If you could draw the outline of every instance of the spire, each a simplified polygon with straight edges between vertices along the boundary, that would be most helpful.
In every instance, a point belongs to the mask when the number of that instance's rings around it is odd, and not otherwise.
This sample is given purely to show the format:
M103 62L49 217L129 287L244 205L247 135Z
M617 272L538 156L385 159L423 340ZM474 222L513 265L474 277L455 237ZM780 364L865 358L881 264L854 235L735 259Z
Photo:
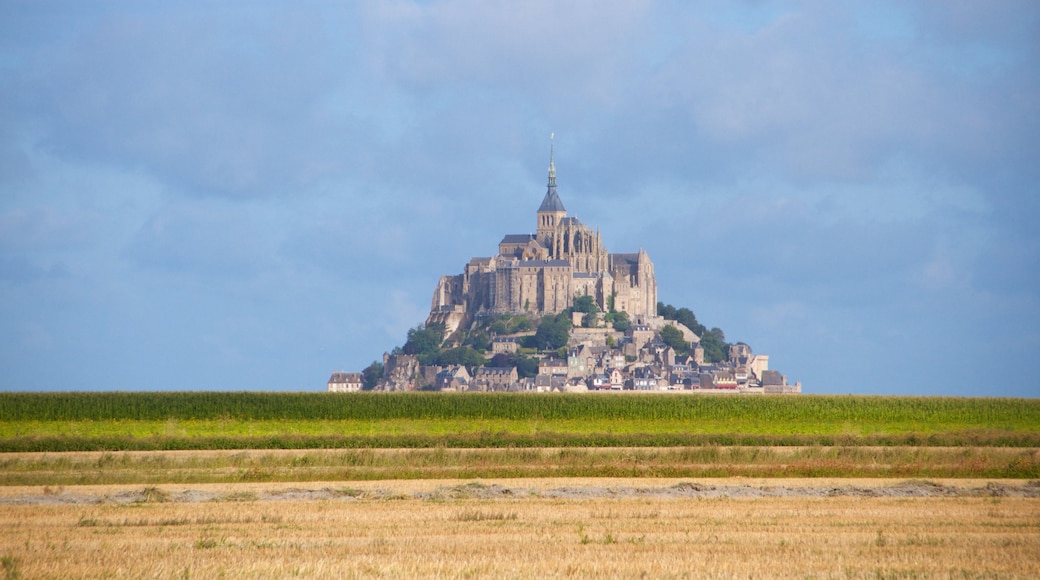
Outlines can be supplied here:
M548 174L549 174L547 192L538 211L541 212L566 212L566 211L556 191L556 178L554 160L554 149L553 145L554 133L551 133L550 140L550 160Z
M554 188L556 184L555 179L554 150L554 133L551 133L550 138L550 161L548 171L549 178L548 185L550 188Z

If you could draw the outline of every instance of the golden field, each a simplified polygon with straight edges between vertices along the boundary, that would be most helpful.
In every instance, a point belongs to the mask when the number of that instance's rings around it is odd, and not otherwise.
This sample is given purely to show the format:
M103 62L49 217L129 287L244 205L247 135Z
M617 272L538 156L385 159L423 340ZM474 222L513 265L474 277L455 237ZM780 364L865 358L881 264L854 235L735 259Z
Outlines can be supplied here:
M533 577L618 578L1040 578L1040 501L1035 494L1036 482L963 480L911 481L832 479L783 480L723 479L692 480L592 478L588 479L424 480L335 483L275 483L142 486L5 487L0 490L0 576L28 578L213 578L356 577L529 578ZM701 496L674 496L671 491L691 492ZM772 496L753 497L756 490Z

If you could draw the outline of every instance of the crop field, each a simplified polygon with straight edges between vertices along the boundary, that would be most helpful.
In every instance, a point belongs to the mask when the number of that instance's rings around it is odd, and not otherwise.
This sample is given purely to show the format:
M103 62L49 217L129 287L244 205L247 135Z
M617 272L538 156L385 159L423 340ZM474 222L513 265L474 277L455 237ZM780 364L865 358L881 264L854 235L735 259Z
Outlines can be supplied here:
M650 394L525 395L521 394L134 393L0 394L0 578L189 577L632 577L997 578L1040 577L1040 401L1018 399L822 397L760 397Z
M0 393L0 452L173 450L178 449L287 449L460 447L663 447L711 445L732 446L833 446L1040 447L1040 401L1017 399L834 397L750 397L689 395L589 394L576 395L403 393L399 394L249 393Z
M872 484L856 481L846 494L833 495L840 482L782 481L787 492L760 498L749 492L763 489L753 482L730 486L730 493L709 495L721 489L708 484L663 482L640 488L625 488L639 481L551 480L517 484L504 482L442 484L389 482L346 488L265 488L243 485L179 492L177 488L103 489L52 491L48 501L13 503L0 510L0 555L8 577L43 578L116 577L206 578L361 577L525 578L536 577L612 578L1027 578L1040 576L1040 502L1034 497L975 496L976 491L1007 493L1024 488L910 482L864 497ZM950 497L917 496L932 489L957 494ZM89 493L106 494L101 502Z

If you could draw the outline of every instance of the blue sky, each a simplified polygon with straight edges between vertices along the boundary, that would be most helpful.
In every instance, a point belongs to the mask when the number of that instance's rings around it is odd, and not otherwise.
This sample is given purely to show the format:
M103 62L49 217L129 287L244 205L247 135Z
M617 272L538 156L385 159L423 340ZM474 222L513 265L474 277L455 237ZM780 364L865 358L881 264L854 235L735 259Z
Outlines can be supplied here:
M771 357L771 365L815 393L1040 396L1040 381L1030 363L1040 351L1040 239L1040 9L1035 2L771 2L484 2L58 2L10 0L0 4L0 390L245 389L323 389L331 370L359 370L404 340L407 329L424 321L438 276L459 273L470 257L493 255L503 233L530 233L545 187L549 134L554 131L559 192L570 214L599 229L611 252L647 250L655 263L661 301L691 308L701 321Z

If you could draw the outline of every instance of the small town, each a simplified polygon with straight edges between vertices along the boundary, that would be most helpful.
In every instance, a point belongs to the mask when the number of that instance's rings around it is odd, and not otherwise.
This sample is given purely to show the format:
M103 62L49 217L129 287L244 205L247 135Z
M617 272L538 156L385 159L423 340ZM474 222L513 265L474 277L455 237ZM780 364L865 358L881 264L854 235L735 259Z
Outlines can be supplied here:
M768 369L769 355L754 354L749 346L741 343L729 346L727 359L715 362L706 362L699 338L682 324L657 317L650 321L654 325L632 324L623 332L605 328L584 328L580 325L588 314L574 312L568 345L561 356L559 351L528 358L537 362L536 375L521 377L517 366L493 366L496 361L518 360L534 332L494 337L491 341L492 364L478 367L472 372L463 364L445 365L422 365L417 354L389 353L384 355L382 374L373 389L384 391L429 390L447 392L487 392L498 391L521 392L659 391L701 393L794 394L802 392L800 383L788 384L786 377L777 371ZM366 386L364 372L334 372L328 381L328 392L362 391ZM676 348L662 340L662 333L669 336L669 329L680 332L690 345L689 352L678 355Z

